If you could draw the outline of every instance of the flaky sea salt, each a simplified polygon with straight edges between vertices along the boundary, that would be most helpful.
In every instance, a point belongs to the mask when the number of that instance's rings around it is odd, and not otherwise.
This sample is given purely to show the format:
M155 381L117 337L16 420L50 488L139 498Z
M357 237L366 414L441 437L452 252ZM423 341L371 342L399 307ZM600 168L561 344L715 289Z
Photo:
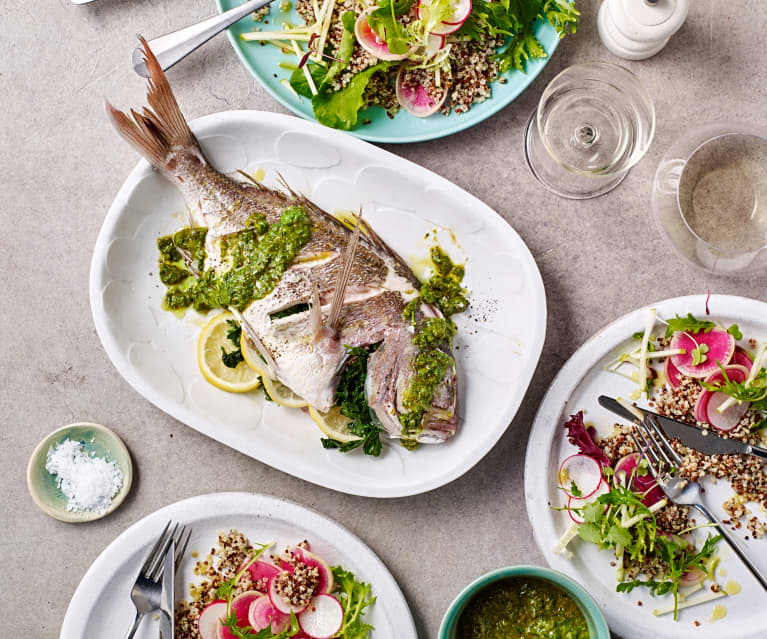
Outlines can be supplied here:
M46 464L46 470L57 477L57 486L68 499L67 511L103 513L107 510L113 498L121 488L123 480L123 474L116 463L86 452L81 442L67 438L49 449Z

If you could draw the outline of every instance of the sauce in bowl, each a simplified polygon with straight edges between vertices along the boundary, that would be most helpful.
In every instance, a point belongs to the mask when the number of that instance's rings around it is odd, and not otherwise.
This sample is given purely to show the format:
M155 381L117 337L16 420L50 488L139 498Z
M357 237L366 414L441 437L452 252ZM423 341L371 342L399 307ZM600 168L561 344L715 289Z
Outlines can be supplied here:
M577 604L565 591L549 581L530 577L510 577L493 582L478 592L467 604L458 621L455 639L589 639L590 635L586 619Z

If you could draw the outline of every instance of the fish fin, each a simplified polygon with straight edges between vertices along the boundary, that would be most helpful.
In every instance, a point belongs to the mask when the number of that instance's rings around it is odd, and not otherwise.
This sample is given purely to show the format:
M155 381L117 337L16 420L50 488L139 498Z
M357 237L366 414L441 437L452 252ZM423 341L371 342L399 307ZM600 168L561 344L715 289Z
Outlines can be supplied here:
M248 186L255 188L260 191L266 191L270 190L266 186L259 182L251 175L241 169L237 169L237 173L238 173L245 177L248 181Z
M343 304L345 292L352 269L354 257L358 244L360 236L362 212L360 208L360 214L356 219L356 223L353 234L347 245L345 253L343 256L343 264L336 283L329 313L328 321L327 325L330 330L336 331L338 322Z
M401 256L388 245L373 229L371 225L364 220L359 220L364 226L363 230L365 234L375 247L389 255L392 259L402 267L402 274L406 276L414 285L416 289L420 289L421 284L419 280L414 276L410 267Z
M116 109L108 101L106 105L107 113L118 132L157 168L163 168L172 149L177 146L194 148L202 158L202 153L178 105L162 68L143 37L138 36L143 49L146 66L149 72L147 99L150 108L144 108L142 113L131 110L131 117Z
M310 327L311 329L313 342L317 342L320 336L322 325L322 315L319 288L318 284L314 282L312 289L310 313Z

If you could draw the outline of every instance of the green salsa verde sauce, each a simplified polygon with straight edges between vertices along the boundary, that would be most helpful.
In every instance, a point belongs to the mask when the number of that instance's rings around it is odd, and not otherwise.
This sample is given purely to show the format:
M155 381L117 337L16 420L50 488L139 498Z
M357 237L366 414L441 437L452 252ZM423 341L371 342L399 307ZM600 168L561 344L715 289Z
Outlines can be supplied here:
M405 306L403 318L410 321L415 329L413 343L420 348L412 364L414 376L403 396L403 405L407 412L400 415L402 426L402 446L412 449L416 447L415 438L421 430L424 415L431 406L436 388L454 361L443 349L450 350L456 328L450 317L455 313L464 311L468 306L467 292L462 283L465 271L463 266L454 264L440 247L432 247L430 256L435 271L422 285L418 295ZM445 318L429 318L416 320L416 312L422 303L435 304L442 312Z
M480 590L470 601L459 617L455 639L589 639L590 635L585 617L573 599L563 590L551 582L540 579L524 577L510 577L496 582Z
M311 237L312 222L302 207L287 207L278 221L270 226L262 214L254 214L249 218L245 229L231 234L222 239L221 249L222 257L228 260L230 268L223 273L210 269L204 272L206 228L185 228L172 235L158 238L158 247L160 251L159 266L161 281L168 286L164 301L165 309L178 310L190 307L200 311L216 308L234 307L242 312L253 300L262 298L272 291L297 254ZM196 277L189 270L178 249L182 249L190 255L200 276Z

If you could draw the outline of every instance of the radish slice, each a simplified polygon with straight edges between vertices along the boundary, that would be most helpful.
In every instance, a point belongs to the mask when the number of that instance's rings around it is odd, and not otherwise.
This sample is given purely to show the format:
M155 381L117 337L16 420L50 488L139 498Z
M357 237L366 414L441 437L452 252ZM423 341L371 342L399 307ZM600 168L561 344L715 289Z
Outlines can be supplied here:
M672 338L670 345L670 349L684 349L687 353L675 355L671 357L673 364L682 374L696 378L703 378L717 371L720 363L723 367L730 363L735 349L735 338L724 330L715 328L708 333L700 332L693 335L677 331ZM697 365L693 364L693 351L703 344L708 347L708 351L704 353L706 360Z
M634 470L639 462L640 456L639 451L625 456L618 461L615 466L615 477L617 482L618 477L618 473L625 473L626 478L631 477L634 472L632 480L631 489L639 493L643 493L642 503L648 507L659 501L665 497L665 495L648 469L647 473L643 475L637 474Z
M734 403L721 413L716 409L731 397L723 392L713 392L707 404L707 421L716 429L723 432L728 432L736 428L739 423L750 407L750 402Z
M222 600L217 600L207 605L202 611L198 620L198 628L201 639L218 639L218 628L223 627L221 622L226 616L227 606L227 602Z
M268 588L269 580L280 572L278 567L270 563L263 561L256 561L249 566L250 575L255 587L265 593Z
M253 601L248 612L248 623L256 631L270 627L273 634L279 634L288 626L290 619L289 615L283 613L277 610L272 604L268 596L264 596Z
M694 586L702 582L706 577L706 573L701 569L697 567L693 567L682 575L680 579L680 586L685 587Z
M372 8L360 14L355 24L355 35L358 42L367 52L379 59L395 61L404 59L408 57L409 53L401 54L395 54L390 51L387 42L381 39L375 31L371 28L367 18Z
M326 562L319 557L308 550L297 546L288 546L280 559L280 563L285 571L292 572L293 566L286 558L297 558L310 568L316 568L319 572L319 583L316 590L316 594L321 594L330 593L334 587L334 580L332 571ZM288 557L284 557L287 552Z
M430 58L438 52L445 47L446 41L446 36L434 34L429 34L428 38L428 42L426 48L426 56Z
M283 597L278 592L276 586L278 577L283 573L281 573L270 579L269 586L268 595L272 605L280 612L285 614L289 614L292 612L297 614L304 610L306 606L296 606L291 604Z
M437 35L447 35L458 31L469 16L472 9L472 4L471 0L452 0L451 5L451 12L449 16L431 29L431 33ZM431 0L420 0L417 6L416 11L418 19L422 21L428 19L428 9L431 3Z
M298 615L299 627L313 639L329 639L337 634L343 625L344 615L343 607L337 598L327 593L315 596L305 611Z
M246 627L249 623L249 612L252 604L259 599L269 599L264 594L254 590L244 592L232 599L230 608L230 612L235 614L238 627ZM237 639L235 635L226 627L221 625L218 630L219 639Z
M704 389L698 397L694 407L694 416L697 422L708 423L708 415L707 411L708 403L713 393Z
M665 377L669 384L673 388L679 388L681 385L681 378L682 376L680 372L673 363L671 357L666 357L664 365Z
M730 364L743 366L750 374L751 368L752 370L753 361L744 349L736 345L736 347Z
M589 496L585 498L580 498L570 497L568 500L568 514L574 522L580 524L584 523L580 515L572 510L570 509L578 509L582 508L588 504L593 502L601 495L610 492L609 484L603 480L595 491ZM605 504L605 513L608 507Z
M445 101L449 86L447 82L443 82L441 97L436 99L431 96L423 84L414 79L414 71L402 65L398 73L396 81L396 93L399 104L412 115L419 117L427 117L438 111Z
M739 410L744 406L748 409L749 403L732 405L722 415L715 410L726 400L720 397L725 394L714 391L703 390L695 405L694 414L697 421L708 423L722 431L732 430L745 412L744 410L732 425L732 421L736 419ZM723 367L729 379L740 383L744 382L748 376L748 369L736 364ZM724 376L721 370L717 370L706 378L706 383L714 385L724 382ZM713 416L711 412L712 401L715 396L719 396L713 408Z
M603 479L601 465L592 457L582 454L575 454L566 458L560 466L558 473L558 479L561 486L568 496L583 499L590 497L599 487ZM578 491L573 491L573 482Z

